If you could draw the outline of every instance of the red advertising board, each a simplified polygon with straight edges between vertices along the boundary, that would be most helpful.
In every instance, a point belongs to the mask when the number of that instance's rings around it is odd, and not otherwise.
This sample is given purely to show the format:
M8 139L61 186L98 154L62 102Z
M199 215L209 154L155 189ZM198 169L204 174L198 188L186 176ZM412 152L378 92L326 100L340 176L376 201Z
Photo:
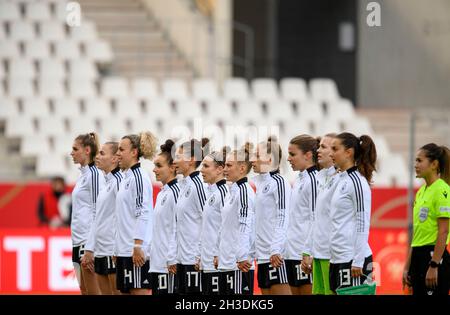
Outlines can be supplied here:
M36 183L31 183L26 185L8 184L0 184L0 293L5 294L11 293L26 294L78 294L79 292L71 260L71 248L70 231L66 229L51 230L47 228L39 227L36 211L37 200L40 193L48 188L48 184ZM372 221L369 241L373 252L374 264L374 277L378 284L377 293L382 294L402 294L401 277L407 251L407 193L405 189L373 189L372 204ZM154 199L160 187L155 186Z

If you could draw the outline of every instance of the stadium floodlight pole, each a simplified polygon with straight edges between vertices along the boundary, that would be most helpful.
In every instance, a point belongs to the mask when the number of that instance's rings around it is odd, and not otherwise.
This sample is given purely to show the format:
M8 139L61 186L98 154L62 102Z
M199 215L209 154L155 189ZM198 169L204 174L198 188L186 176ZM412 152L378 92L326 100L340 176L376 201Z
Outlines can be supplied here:
M407 216L407 220L408 236L409 244L411 244L412 236L412 229L413 227L412 218L414 199L414 171L415 149L415 138L416 122L417 116L414 108L410 116L410 128L409 135L410 133L409 152L408 157L409 161L408 162L409 167L408 194L408 201Z

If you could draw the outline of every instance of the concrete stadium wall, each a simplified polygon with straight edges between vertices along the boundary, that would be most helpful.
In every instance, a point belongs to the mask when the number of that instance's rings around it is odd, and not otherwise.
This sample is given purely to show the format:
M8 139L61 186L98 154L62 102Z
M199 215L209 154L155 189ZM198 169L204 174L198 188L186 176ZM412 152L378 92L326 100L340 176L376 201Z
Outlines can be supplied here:
M359 38L357 68L357 102L359 106L377 106L420 107L441 106L450 107L450 41L450 2L446 0L393 0L381 1L359 0ZM367 15L371 13L365 9L370 2L378 2L381 7L381 27L369 27L366 22Z

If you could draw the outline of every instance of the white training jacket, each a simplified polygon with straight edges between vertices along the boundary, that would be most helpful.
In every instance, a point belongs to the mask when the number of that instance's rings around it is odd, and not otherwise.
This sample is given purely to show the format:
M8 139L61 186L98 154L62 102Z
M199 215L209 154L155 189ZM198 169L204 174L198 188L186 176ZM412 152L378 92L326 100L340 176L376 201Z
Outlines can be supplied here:
M256 193L255 219L256 229L256 258L259 263L265 263L269 262L271 256L277 254L283 255L285 252L285 248L287 236L288 219L291 194L291 187L289 183L284 177L279 174L279 171L272 171L274 172L260 174L255 177Z
M312 227L312 223L314 219L314 214L316 206L317 190L317 178L316 180L317 171L316 167L313 166L301 172L300 172L294 183L291 195L290 209L289 214L289 222L287 234L286 253L284 258L291 260L301 260L305 249L308 236Z
M346 263L352 261L352 266L363 268L364 259L372 254L368 241L370 224L371 204L371 190L367 181L359 172L356 166L338 174L340 178L331 201L331 222L330 245L331 254L330 263Z
M120 184L116 199L117 226L116 239L116 246L115 250L116 256L125 257L132 257L134 245L134 240L143 240L142 248L147 258L150 253L150 249L152 233L153 205L153 188L148 174L141 168L140 163L137 163L123 173L123 179Z
M224 206L225 198L228 193L228 189L225 178L212 185L208 185L207 192L208 198L205 204L203 213L201 239L201 269L205 271L216 271L213 261L214 261L214 256L219 256L219 232L221 224L221 213Z
M120 183L123 178L120 168L117 167L105 176L106 184L100 191L97 198L96 209L96 214L89 238L85 246L85 250L93 251L96 257L109 256L114 255L115 238L116 230L116 215L115 211L116 207L116 196L119 189Z
M97 198L99 191L105 186L105 181L103 173L96 167L94 163L91 163L80 168L81 174L77 180L76 184L72 193L72 204L71 227L71 232L73 247L83 245L87 242L95 217Z
M200 257L201 249L201 239L202 217L206 199L205 185L200 176L199 171L195 171L188 176L179 181L181 192L176 207L176 213L177 223L176 227L177 231L177 262L184 265L194 265Z
M175 207L180 193L180 189L176 178L163 186L157 197L154 212L154 221L152 241L150 256L150 272L161 273L168 273L168 266L176 264L177 245L176 236L176 222Z
M330 215L331 209L331 198L337 186L339 179L338 173L335 167L331 166L330 168L323 169L319 171L316 178L318 183L316 209L313 223L313 227L310 231L303 254L304 253L318 259L325 259L329 260L331 256L330 251L330 243L331 221Z
M254 219L255 194L246 177L244 177L231 185L230 190L225 199L225 204L222 210L222 218L220 231L219 250L219 270L224 271L238 270L236 263L247 260L252 262L252 249L255 245L251 243L253 239Z

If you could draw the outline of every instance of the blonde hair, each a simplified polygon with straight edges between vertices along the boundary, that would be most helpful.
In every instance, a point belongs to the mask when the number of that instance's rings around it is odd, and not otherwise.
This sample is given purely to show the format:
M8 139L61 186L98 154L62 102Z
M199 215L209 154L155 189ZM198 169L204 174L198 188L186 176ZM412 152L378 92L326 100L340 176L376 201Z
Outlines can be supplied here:
M131 145L132 149L138 149L138 158L142 157L149 160L153 158L156 154L157 142L157 138L149 131L139 133L138 135L133 134L122 137L122 139L126 139L130 140Z

